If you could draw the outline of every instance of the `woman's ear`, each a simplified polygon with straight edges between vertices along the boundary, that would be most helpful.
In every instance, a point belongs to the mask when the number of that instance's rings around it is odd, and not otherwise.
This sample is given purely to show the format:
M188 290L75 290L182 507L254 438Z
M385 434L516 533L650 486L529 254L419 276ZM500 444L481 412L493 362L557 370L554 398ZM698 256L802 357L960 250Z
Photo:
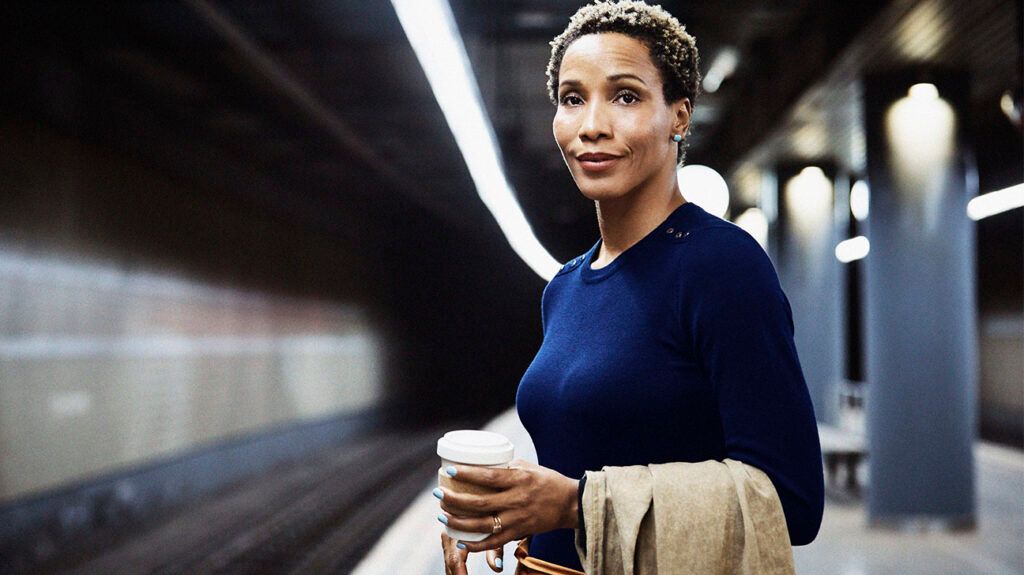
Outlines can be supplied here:
M672 104L672 109L674 112L674 132L686 136L689 128L692 111L692 105L689 97L684 97Z

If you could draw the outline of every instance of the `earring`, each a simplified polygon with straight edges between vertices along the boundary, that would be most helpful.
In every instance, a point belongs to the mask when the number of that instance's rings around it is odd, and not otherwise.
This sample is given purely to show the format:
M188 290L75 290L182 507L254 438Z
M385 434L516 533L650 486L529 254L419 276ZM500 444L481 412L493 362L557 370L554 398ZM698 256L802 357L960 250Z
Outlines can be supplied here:
M679 134L675 134L672 138L675 142L679 142L682 140L682 136Z

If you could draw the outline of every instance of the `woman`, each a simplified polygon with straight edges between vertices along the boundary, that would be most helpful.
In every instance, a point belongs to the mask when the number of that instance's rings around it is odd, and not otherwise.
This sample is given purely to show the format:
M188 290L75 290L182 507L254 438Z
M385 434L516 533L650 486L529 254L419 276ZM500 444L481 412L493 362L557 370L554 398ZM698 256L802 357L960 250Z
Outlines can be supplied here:
M568 262L546 286L542 299L543 344L519 385L516 407L536 446L540 465L518 460L511 471L455 466L458 478L500 489L490 496L458 495L438 489L444 523L466 531L493 532L484 541L456 543L441 533L448 575L464 575L467 553L487 551L489 566L500 572L502 545L523 538L517 551L552 573L575 573L582 569L574 544L574 528L586 533L580 510L586 470L676 461L695 462L733 458L761 469L770 477L782 504L791 543L804 546L816 537L823 511L823 479L815 417L794 344L792 312L768 255L747 232L687 201L677 179L700 79L696 43L679 22L659 7L633 1L584 5L554 42L547 73L549 96L557 107L552 131L572 176L583 195L595 202L601 238L584 254Z

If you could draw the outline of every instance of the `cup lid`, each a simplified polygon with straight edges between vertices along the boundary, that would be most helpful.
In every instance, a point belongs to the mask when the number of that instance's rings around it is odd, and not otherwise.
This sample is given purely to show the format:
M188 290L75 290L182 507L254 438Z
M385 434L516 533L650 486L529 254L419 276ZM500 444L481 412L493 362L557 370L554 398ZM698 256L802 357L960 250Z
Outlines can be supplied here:
M480 465L494 465L509 462L514 458L514 447L508 438L498 433L479 430L454 430L447 433L437 441L437 454L444 459L461 463Z

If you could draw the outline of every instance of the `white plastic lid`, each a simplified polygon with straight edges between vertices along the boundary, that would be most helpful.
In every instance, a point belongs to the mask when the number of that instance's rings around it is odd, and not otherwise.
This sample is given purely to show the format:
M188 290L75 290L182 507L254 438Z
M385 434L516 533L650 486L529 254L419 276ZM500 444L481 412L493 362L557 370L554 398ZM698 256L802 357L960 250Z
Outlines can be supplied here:
M456 462L477 465L495 465L510 462L514 456L514 446L506 437L498 433L479 430L454 430L446 433L437 443L437 454L444 459Z

